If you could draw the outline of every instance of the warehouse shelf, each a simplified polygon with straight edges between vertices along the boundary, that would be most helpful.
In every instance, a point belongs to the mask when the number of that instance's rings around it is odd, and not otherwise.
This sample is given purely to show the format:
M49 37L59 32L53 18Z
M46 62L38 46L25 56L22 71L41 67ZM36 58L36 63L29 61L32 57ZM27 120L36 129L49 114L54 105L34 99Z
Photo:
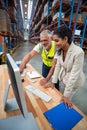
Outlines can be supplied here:
M16 23L17 25L17 21L15 17L12 17L14 16L10 14L8 8L8 3L6 8L6 4L3 2L1 1L3 0L0 0L0 9L2 9L6 10L6 11L10 17L12 23ZM16 8L16 6L14 2L14 0L11 1L9 0L10 3L12 4L10 6L12 7L12 5ZM11 12L12 14L12 11ZM7 1L7 2L8 2L8 1Z
M32 24L29 30L31 31L34 26L36 21L38 17L41 13L39 12L42 12L43 9L45 4L47 1L48 0L44 0L43 3L41 0L37 0L39 1L37 2L35 10L31 16L33 15L33 17L31 21L35 22L34 23L33 26ZM40 4L40 8L39 6ZM38 9L38 13L37 11ZM34 6L35 8L35 5ZM33 8L33 7L32 6L32 8Z
M42 24L46 24L47 25L45 29L48 29L52 31L56 29L63 24L64 24L70 28L71 28L73 33L72 40L74 41L78 39L79 43L80 41L80 45L82 48L83 44L82 42L87 42L87 40L85 40L85 31L87 34L86 30L86 26L85 28L83 27L87 25L84 24L86 18L83 18L82 15L85 15L84 12L87 12L87 2L85 2L81 0L56 0L52 1L54 0L49 1L50 0L41 1L43 0L38 0L36 4L36 7L34 11L33 9L34 14L32 18L31 24L29 30L29 40L31 40L36 43L37 41L38 43L38 37L41 31L40 30ZM44 9L44 7L47 3L48 2L48 9L51 8L51 9L47 15L43 17L42 17ZM80 29L82 31L80 35L81 35L81 38L78 37L80 36L75 36L75 31L77 30ZM58 18L58 13L57 16L53 21L53 16L57 13L60 12L59 13L59 17ZM56 1L54 5L52 7L52 4L50 8L49 3L50 1L53 4L54 1ZM64 17L61 16L62 12L64 16ZM81 39L84 38L83 40ZM38 8L39 6L39 10ZM77 10L78 8L78 12Z
M5 45L9 53L10 51L11 53L15 51L12 51L19 46L21 41L24 41L24 31L23 22L21 10L20 4L20 0L0 0L0 11L1 9L3 13L3 10L6 15L6 19L4 15L4 17L5 22L0 21L2 22L2 28L0 28L0 34L3 38L3 42L7 45ZM4 27L4 23L6 24ZM1 19L0 20L3 20L3 18ZM3 15L0 16L3 17ZM9 22L9 23L6 22L10 21ZM4 28L6 29L3 29Z
M19 25L18 25L19 23L17 23L22 21L23 22L21 19L23 18L21 16L20 2L17 1L15 0L10 1L10 0L5 0L6 1L9 3L7 5L8 5L8 8L6 7L6 3L5 3L0 0L0 4L2 5L0 7L2 9L6 10L7 13L9 14L11 21L11 24L14 24L14 25L18 26L18 29L22 28L21 26L24 26L21 24L19 28ZM4 32L0 32L0 33L2 36L10 36L10 37L13 37L15 38L18 37L17 34L16 35L14 33L11 32L10 34ZM15 8L15 12L16 13L14 17L14 14L12 14L13 12L12 12L13 10L12 10L12 7L13 9ZM17 12L17 8L18 8L18 11L20 12L20 14ZM9 10L9 6L10 6L10 10ZM19 14L19 16L15 16ZM20 20L17 19L20 18ZM17 4L17 3L19 3ZM19 6L17 7L17 6ZM19 21L17 22L17 21ZM9 11L10 11L10 12ZM20 16L20 17L19 16Z

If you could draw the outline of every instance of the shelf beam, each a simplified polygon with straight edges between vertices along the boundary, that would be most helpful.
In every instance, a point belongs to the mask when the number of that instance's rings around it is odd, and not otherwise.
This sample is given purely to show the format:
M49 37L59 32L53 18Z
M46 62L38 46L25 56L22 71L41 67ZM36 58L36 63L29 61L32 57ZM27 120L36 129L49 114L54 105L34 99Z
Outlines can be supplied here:
M80 47L84 46L83 45L85 32L87 25L87 14L86 17L84 27L81 40Z

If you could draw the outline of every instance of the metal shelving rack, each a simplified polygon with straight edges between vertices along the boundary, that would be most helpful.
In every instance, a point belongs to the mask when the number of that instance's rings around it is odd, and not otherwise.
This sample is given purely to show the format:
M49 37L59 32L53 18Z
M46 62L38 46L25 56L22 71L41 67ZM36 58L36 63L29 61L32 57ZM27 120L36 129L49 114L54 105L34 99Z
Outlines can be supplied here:
M36 7L34 11L33 9L34 15L32 15L32 18L29 30L29 38L32 42L39 41L37 40L39 36L40 30L41 25L45 23L47 25L46 29L54 30L63 24L64 24L70 28L71 28L73 33L72 37L72 41L75 42L79 42L80 46L83 47L85 41L86 44L87 42L87 41L85 37L85 33L87 33L86 30L87 32L87 16L85 20L84 18L84 21L78 21L78 15L80 11L80 15L82 13L85 8L86 13L87 11L87 1L83 3L82 4L83 0L58 0L56 4L53 6L51 10L49 10L49 8L50 2L54 2L53 1L47 0L37 0L39 1L35 1L36 3ZM38 23L35 22L37 21L34 21L35 17L38 18L40 17L38 16L37 17L36 15L38 11L38 7L42 6L43 9L41 11L40 9L40 14L38 12L38 15L40 15L42 13L43 13L44 5L48 2L48 15L46 16L42 19L40 21L40 18ZM54 21L51 21L49 25L50 18L51 19L53 14L55 11L56 9L59 13L59 14L58 18ZM77 30L80 29L81 31L81 32L80 36L75 36L75 31ZM75 20L73 20L73 14L76 13ZM62 16L62 12L63 12L65 16L63 19ZM33 22L33 26L32 24ZM70 17L67 17L68 16ZM38 26L35 26L36 25Z
M22 16L20 4L20 0L10 0L12 1L8 0L0 0L0 7L1 9L6 11L10 18L11 22L11 31L10 33L6 32L0 32L0 34L3 38L4 45L5 43L7 48L7 49L10 54L11 54L20 46L20 42L23 41L24 41L24 29ZM5 58L3 58L3 62L5 62ZM12 13L11 11L10 9L12 9ZM8 8L11 7L13 8Z
M7 41L8 41L6 44L7 48L8 46L8 51L9 51L16 47L17 45L18 47L19 42L24 40L24 35L23 37L24 30L23 21L21 11L20 4L20 0L11 0L13 1L8 0L4 0L3 3L2 7L3 6L2 8L7 11L7 12L9 15L11 20L11 24L12 32L9 34L4 34L1 32L0 31L0 36L1 34L4 38L5 39L4 42ZM12 4L10 4L10 6L13 6L15 8L16 12L16 17L14 17L13 13L12 16L9 14L8 7L9 9L9 2L12 2ZM13 39L15 42L14 41L13 46L11 42ZM17 6L14 4L17 3Z
M73 0L72 1L71 3L69 0L64 1L66 2L70 2L69 3L71 9L70 14L68 27L71 28L72 28L73 35L72 36L72 41L74 42L76 41L74 40L79 41L80 47L82 47L84 41L84 37L86 30L87 26L86 28L87 23L85 22L87 21L85 18L83 25L82 24L81 22L81 25L79 21L79 27L77 27L78 23L78 13L80 12L81 14L81 2L83 1L79 0L78 1L78 3L74 3L76 2ZM58 18L58 27L62 26L61 25L61 23L60 25L61 21L67 26L66 22L65 24L65 19L62 19L61 15L62 11L63 0L60 0L60 4L59 13L60 14ZM76 29L77 29L81 28L82 25L83 27L82 28L82 34L80 37L78 35L77 40L75 37L75 33ZM74 22L73 24L73 19L72 19L74 8L76 11L76 20ZM86 1L83 6L87 3ZM65 13L69 11L70 9L67 11L64 13L67 14Z

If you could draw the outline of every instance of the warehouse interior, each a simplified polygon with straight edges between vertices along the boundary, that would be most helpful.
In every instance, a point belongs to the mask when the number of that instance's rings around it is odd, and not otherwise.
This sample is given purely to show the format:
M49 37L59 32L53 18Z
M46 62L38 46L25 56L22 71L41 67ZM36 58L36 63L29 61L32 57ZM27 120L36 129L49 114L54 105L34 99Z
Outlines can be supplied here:
M83 70L85 74L86 80L84 86L78 89L72 100L72 103L78 108L87 116L87 0L0 0L0 65L2 65L6 64L6 53L8 53L12 56L15 61L21 61L25 55L33 49L35 45L37 45L40 41L41 26L44 24L46 25L44 29L52 31L52 32L62 25L64 25L72 30L72 42L73 42L78 46L80 46L83 50L85 55L84 58L84 66ZM39 53L37 56L36 56L29 61L29 65L30 63L41 75L42 71L41 69L42 67L42 59ZM85 129L80 129L83 130L87 130Z

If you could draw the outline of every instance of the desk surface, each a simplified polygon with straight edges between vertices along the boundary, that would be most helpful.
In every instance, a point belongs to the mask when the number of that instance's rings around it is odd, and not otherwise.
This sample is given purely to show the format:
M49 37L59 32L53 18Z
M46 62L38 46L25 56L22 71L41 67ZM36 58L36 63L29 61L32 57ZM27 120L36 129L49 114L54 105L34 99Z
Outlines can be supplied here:
M25 93L25 95L28 111L31 111L33 114L37 122L40 129L41 130L53 130L53 129L50 125L49 123L44 116L43 113L44 112L55 106L60 103L61 93L59 92L54 88L55 89L50 88L46 88L46 89L41 86L40 86L39 82L40 78L36 79L36 82L34 83L31 82L31 78L30 80L28 76L27 78L27 74L24 79L25 80L23 84L24 89ZM18 110L12 112L6 113L3 109L3 100L4 94L6 87L7 82L9 77L8 76L7 68L6 65L0 65L0 119L20 114L20 111ZM33 85L35 86L44 92L50 95L51 97L52 95L52 99L51 101L47 103L31 93L32 92L27 91L25 88L26 85ZM87 130L87 116L82 113L75 105L74 107L75 109L81 113L84 117L72 130L78 130L76 129L83 130ZM10 86L10 90L8 98L14 97L14 95L11 87ZM34 69L31 65L27 65L27 66L26 70L29 71L35 70Z

